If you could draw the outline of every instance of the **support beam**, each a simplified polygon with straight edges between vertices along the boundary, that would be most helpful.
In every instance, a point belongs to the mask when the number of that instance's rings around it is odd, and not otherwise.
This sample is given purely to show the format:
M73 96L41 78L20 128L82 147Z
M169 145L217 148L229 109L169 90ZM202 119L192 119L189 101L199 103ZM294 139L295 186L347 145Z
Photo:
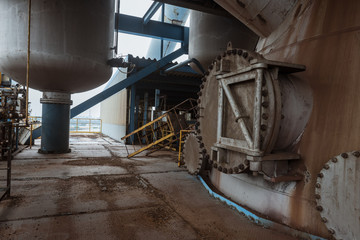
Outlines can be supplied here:
M173 60L181 56L182 55L187 53L187 47L183 47L170 54L156 62L152 63L147 67L133 74L129 77L107 89L91 98L75 107L71 109L71 118L76 116L111 96L115 94L123 89L128 87L147 76L163 67Z
M164 3L162 3L155 1L154 1L150 7L144 15L143 18L143 24L146 25L157 11L162 5Z
M130 102L130 115L129 132L133 132L135 129L135 117L136 99L136 86L134 83L131 87ZM134 141L134 136L131 136L130 139L130 143L131 145Z
M114 28L119 32L153 38L184 43L183 44L188 46L189 38L189 28L173 24L166 23L150 20L145 26L143 23L143 18L136 17L123 14L116 13L115 16L117 19L118 25Z

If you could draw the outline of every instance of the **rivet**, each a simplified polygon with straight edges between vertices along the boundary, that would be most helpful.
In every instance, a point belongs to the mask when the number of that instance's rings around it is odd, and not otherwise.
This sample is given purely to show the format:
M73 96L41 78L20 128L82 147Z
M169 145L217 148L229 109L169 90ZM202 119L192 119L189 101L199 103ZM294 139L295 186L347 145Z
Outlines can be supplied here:
M235 173L238 173L239 172L239 168L237 167L235 167L234 170Z
M348 159L348 154L346 153L342 153L341 156L346 159L347 157Z
M198 129L195 131L199 134L202 132L200 131L202 130Z
M227 168L223 168L222 172L225 173L229 172L228 171Z
M261 128L262 131L266 131L267 130L267 126L263 124L262 124L260 128Z
M200 126L200 122L196 122L195 125L195 126L199 127L197 126Z
M200 143L200 148L203 148L204 147L204 143Z
M329 164L325 164L323 168L327 170L328 169L330 168Z
M262 119L267 120L268 118L268 114L264 113L262 115Z
M359 156L360 158L360 152L359 151L355 151L353 154L354 156L358 158Z
M263 102L262 105L265 109L266 108L269 106L269 102Z
M206 152L206 149L202 149L202 153L205 154L206 154L207 150Z
M201 141L202 140L202 136L196 136L197 139Z
M197 114L195 116L196 119L200 118L200 116L201 115Z
M209 71L207 71L203 74L206 76L210 75L209 74Z
M219 60L221 60L222 56L221 58L221 55L218 55L217 58Z
M240 48L237 52L237 54L241 56L243 52Z
M231 167L229 170L229 174L233 174L233 169Z
M248 56L248 53L247 52L243 52L242 56L245 58L249 57Z
M315 198L317 199L321 199L321 196L319 194L315 194Z
M222 171L222 167L220 165L218 168L219 171Z
M197 99L197 103L200 104L201 102L201 100L199 99Z
M206 77L204 77L200 80L203 82L207 82L205 81L207 80Z
M229 55L232 54L232 50L227 50L227 52L225 52Z
M244 170L245 168L244 164L240 164L239 167L240 170Z
M330 228L329 231L329 233L333 235L334 233L335 235L335 230Z
M320 211L319 212L323 211L323 207L321 206L316 206L316 210Z
M200 91L196 93L198 94L196 95L201 96L202 94L202 92Z
M235 49L234 50L233 48L232 53L234 56L237 52L237 50Z
M320 183L316 183L315 186L317 188L321 188L321 184Z
M212 64L209 66L209 70L212 70L213 69L213 65Z
M323 173L319 173L317 176L320 178L323 178L324 176L324 174Z
M204 84L201 84L200 87L202 90L204 88Z
M325 223L329 221L324 217L322 217L321 221L322 219L322 223L323 221Z
M332 158L331 161L335 163L339 160L335 157L336 158Z
M218 164L217 166L217 163L214 163L213 166L215 168L217 168Z

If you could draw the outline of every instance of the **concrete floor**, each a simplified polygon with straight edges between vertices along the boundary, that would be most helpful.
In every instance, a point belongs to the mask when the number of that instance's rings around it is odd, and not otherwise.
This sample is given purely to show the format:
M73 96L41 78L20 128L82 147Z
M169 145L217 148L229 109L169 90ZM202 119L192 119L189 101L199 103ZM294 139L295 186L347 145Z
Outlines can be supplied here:
M184 169L177 167L175 154L167 151L154 153L151 157L141 156L127 160L125 146L102 135L72 135L70 141L72 152L68 154L54 155L42 155L37 153L38 147L27 149L15 156L13 163L12 198L0 202L0 239L148 239L272 239L281 240L294 238L284 234L257 226L234 210L210 196L197 178L188 174Z

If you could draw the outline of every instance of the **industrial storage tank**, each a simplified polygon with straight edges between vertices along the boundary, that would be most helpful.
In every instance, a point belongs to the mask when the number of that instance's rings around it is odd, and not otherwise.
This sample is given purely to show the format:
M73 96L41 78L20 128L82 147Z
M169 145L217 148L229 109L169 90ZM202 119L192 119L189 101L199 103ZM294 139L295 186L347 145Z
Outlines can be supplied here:
M43 91L58 91L70 93L85 91L93 88L108 80L111 75L111 69L105 62L112 57L114 18L114 1L110 0L57 0L47 1L33 0L31 8L31 36L30 87ZM28 27L28 0L1 0L0 5L0 14L1 18L0 25L0 69L15 80L25 84L26 74Z
M31 1L23 0L2 0L0 4L0 14L1 18L0 27L0 70L23 85L26 79L29 36L30 33L30 75L29 86L43 92L43 98L39 101L43 104L42 116L42 130L41 153L60 153L69 152L69 124L71 99L70 94L91 89L107 81L111 75L112 70L106 61L112 58L114 31L114 0L59 0L45 1L35 0ZM28 25L30 21L30 32Z

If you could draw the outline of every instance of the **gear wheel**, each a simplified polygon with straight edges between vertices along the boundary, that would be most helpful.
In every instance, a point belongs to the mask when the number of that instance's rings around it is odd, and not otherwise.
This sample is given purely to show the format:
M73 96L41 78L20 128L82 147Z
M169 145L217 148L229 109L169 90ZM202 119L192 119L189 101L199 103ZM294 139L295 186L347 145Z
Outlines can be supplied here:
M198 101L198 108L197 131L198 136L201 136L202 142L204 146L203 152L210 158L211 148L217 140L217 123L218 117L217 113L218 105L218 86L219 82L216 77L219 71L231 72L235 72L250 66L250 61L257 59L259 60L264 58L260 54L242 49L232 49L230 42L227 51L217 57L209 67L207 72L204 75L200 89ZM240 156L233 156L239 160L231 163L223 162L217 162L209 161L209 165L211 165L218 170L228 174L244 172L248 167L249 162L245 159L245 155L239 153ZM227 112L228 119L234 118L232 112ZM220 68L220 66L228 66L228 69ZM236 132L231 133L232 134L240 134ZM231 126L230 126L230 128L237 129ZM231 64L235 62L237 64Z
M205 169L206 163L207 162L204 156L203 151L203 146L204 146L200 139L202 139L200 137L195 135L194 133L190 133L186 138L184 144L183 153L185 165L189 173L195 175L199 174L201 171Z

